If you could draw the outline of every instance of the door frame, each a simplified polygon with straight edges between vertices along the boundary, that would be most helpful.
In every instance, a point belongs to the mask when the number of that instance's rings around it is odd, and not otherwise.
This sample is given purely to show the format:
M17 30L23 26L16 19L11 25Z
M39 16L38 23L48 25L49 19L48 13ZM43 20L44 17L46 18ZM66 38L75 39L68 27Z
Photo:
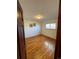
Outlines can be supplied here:
M18 0L17 1L17 12L18 12L20 17L18 18L17 19L17 59L27 59L26 53L25 40L24 32L24 28L23 15L23 11L20 4ZM21 35L19 34L23 34L22 38ZM22 33L21 32L22 30Z
M57 32L56 39L56 43L55 50L54 59L61 59L61 0L59 0L59 6L58 19L58 23Z

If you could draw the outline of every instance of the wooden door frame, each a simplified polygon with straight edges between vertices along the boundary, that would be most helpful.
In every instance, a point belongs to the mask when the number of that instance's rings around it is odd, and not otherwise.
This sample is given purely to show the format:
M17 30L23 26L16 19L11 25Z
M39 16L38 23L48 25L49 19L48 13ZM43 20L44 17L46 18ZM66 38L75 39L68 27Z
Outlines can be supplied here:
M61 0L59 0L59 7L58 20L58 26L57 30L56 41L55 52L54 59L61 59Z
M55 46L55 55L54 55L54 59L61 59L61 0L59 0L58 28L57 28L56 46ZM17 59L21 59L21 56L22 54L20 53L20 48L18 48L18 46L17 46ZM19 6L20 9L21 9L22 13L23 14L23 11L19 3L19 1L17 0L17 6ZM19 44L22 44L18 41L17 45ZM23 52L23 54L26 54L26 52L25 53ZM19 47L21 47L20 45ZM23 21L23 18L22 18ZM18 37L17 37L18 38ZM21 52L22 52L22 51ZM26 56L27 57L27 56ZM27 59L27 58L26 59Z
M17 18L17 59L27 59L26 52L26 50L25 47L26 49L25 44L25 39L24 32L24 28L23 15L23 11L20 4L18 0L17 1L17 13L19 11L20 12L20 16L22 17L18 18ZM19 29L21 25L23 30L23 40L20 40L20 37L18 33L19 33ZM22 22L20 25L20 21L19 23L18 20L21 20ZM22 44L22 45L21 46L21 44Z

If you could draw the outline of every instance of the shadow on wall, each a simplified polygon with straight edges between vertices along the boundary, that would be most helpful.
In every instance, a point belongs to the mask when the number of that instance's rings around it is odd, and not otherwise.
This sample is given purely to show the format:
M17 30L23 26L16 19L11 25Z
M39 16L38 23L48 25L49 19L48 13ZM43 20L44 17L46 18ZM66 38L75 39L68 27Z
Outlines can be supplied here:
M49 37L56 39L57 26L57 20L47 20L49 21L44 21L42 24L42 34ZM56 29L46 29L46 24L50 24L51 23L56 23Z
M40 34L41 29L40 24L39 22L30 20L24 20L24 25L25 37L26 38L32 37ZM35 26L33 26L32 27L32 23L34 25L35 22ZM31 25L31 26L30 27L30 25Z

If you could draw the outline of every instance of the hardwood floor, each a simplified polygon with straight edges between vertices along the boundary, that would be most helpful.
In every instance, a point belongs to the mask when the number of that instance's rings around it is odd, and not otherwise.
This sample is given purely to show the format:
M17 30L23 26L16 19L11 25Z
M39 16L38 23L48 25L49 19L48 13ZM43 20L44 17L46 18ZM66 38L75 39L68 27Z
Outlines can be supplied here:
M54 59L54 55L55 45L55 40L53 39L48 38L42 35L41 35L31 38L25 40L26 44L27 53L26 51L27 55L27 59Z

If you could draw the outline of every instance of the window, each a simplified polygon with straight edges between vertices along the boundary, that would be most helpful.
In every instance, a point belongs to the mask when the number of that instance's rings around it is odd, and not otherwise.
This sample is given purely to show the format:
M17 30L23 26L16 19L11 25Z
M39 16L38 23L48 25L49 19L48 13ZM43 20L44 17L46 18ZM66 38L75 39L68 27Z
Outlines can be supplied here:
M56 29L56 23L52 23L50 24L46 24L46 29Z

